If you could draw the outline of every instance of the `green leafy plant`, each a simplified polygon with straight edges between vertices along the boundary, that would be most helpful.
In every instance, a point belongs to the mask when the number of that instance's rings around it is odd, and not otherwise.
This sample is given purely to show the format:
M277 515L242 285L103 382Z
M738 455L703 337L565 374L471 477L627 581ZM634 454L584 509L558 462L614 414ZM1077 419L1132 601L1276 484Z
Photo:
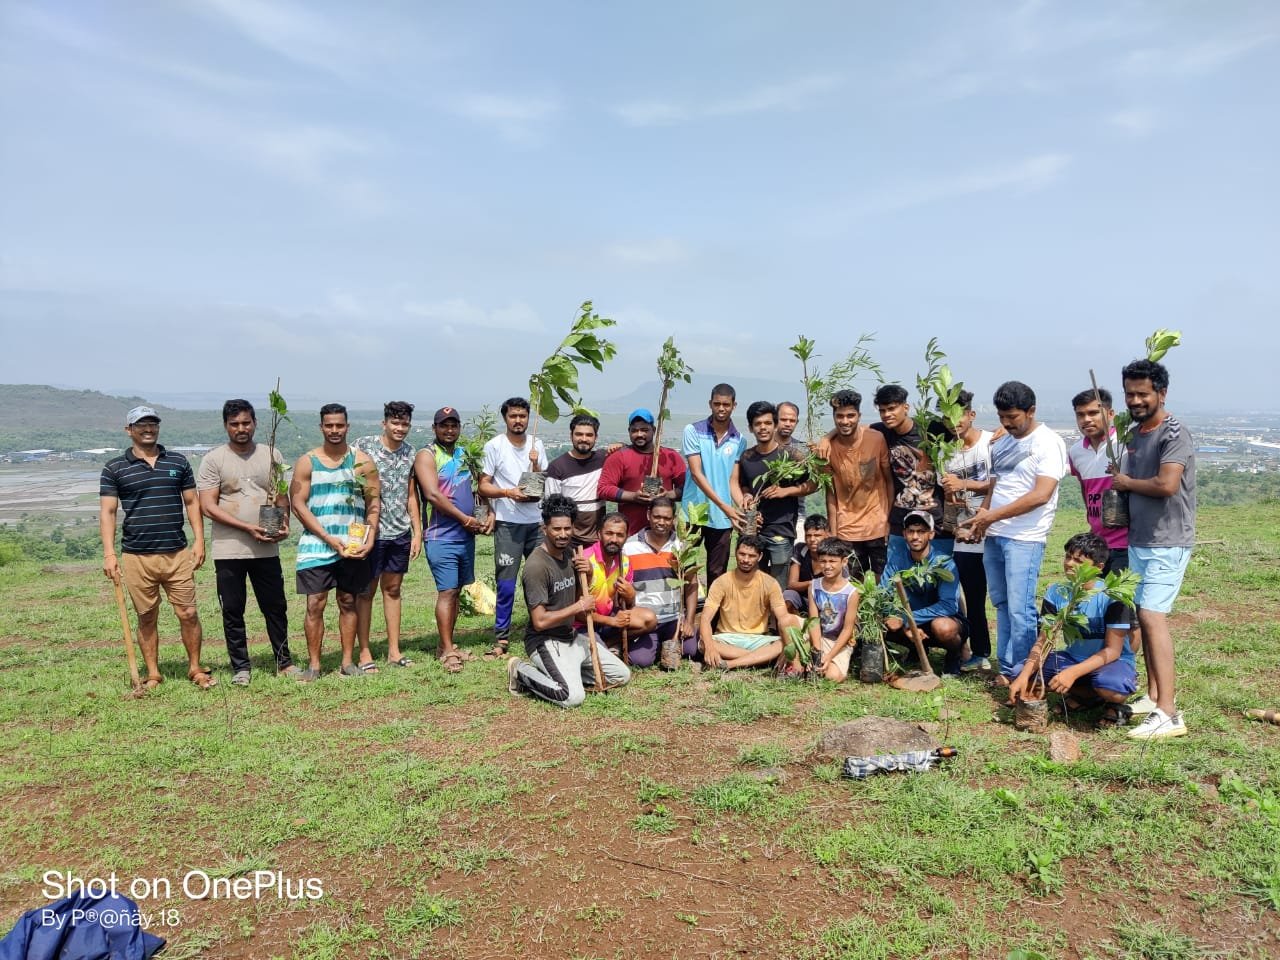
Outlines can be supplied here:
M289 415L287 404L280 391L281 382L278 377L276 387L269 393L268 402L270 413L269 439L270 481L271 489L268 494L268 505L274 503L276 497L287 495L288 490L285 464L276 461L276 440L280 425L285 422L293 423Z
M801 335L789 350L802 364L802 383L805 393L805 421L807 440L812 444L819 439L822 418L829 407L832 396L838 391L852 388L857 373L864 371L874 374L879 382L884 382L880 365L872 357L865 345L875 340L873 334L863 334L858 339L853 350L843 358L824 370L813 362L820 356L815 350L816 341Z
M900 572L898 576L907 587L919 590L923 590L940 582L954 582L955 576L947 567L948 559L932 553L927 560L917 564Z
M667 404L669 393L679 381L690 383L694 371L683 359L675 345L673 337L669 337L665 342L657 359L657 368L661 385L661 391L653 444L652 460L649 475L654 477L658 476L658 467L664 422L671 416Z
M477 481L483 472L484 448L486 443L497 434L497 419L489 406L485 404L476 415L469 419L465 425L466 433L460 436L457 442L464 466L473 478L473 483Z
M779 670L785 669L788 665L797 662L803 665L808 665L812 658L813 647L810 638L812 628L819 620L815 617L806 617L800 626L788 626L783 631L784 650L778 664Z
M936 337L930 340L925 349L926 372L916 377L918 400L914 416L918 425L921 438L920 448L926 454L937 473L943 472L951 458L963 449L963 441L960 437L960 428L966 408L958 401L964 382L954 380L951 370L944 362L946 355L940 348Z
M857 586L859 596L858 601L856 631L859 641L873 643L882 643L884 634L884 620L889 617L902 615L899 601L894 590L889 586L881 586L878 579L873 571L867 571L862 580Z
M579 309L580 313L572 325L569 333L529 379L529 399L533 412L533 419L529 431L529 438L535 438L539 419L549 423L557 421L561 414L560 404L564 404L573 411L585 411L577 394L580 364L588 364L600 372L606 362L614 357L617 349L612 342L600 336L597 331L616 325L616 321L595 314L592 301L584 301Z

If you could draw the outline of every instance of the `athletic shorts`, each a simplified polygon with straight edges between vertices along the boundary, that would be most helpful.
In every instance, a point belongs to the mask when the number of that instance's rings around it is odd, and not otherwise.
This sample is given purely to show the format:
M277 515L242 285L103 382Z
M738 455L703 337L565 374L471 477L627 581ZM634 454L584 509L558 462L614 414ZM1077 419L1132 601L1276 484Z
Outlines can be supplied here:
M850 641L832 660L847 676L849 672L854 643ZM820 650L823 657L835 646L836 640L822 635L820 639Z
M377 539L367 558L372 580L376 580L384 573L394 573L403 574L408 572L412 539L411 531L397 537L388 539Z
M1134 664L1119 658L1082 678L1095 688L1102 689L1127 696L1135 692L1137 685L1137 676ZM1060 672L1081 662L1067 650L1057 650L1047 656L1043 665L1043 672L1046 682Z
M296 592L301 595L323 594L335 589L341 592L357 596L364 593L372 581L371 569L368 558L341 558L324 565L311 567L296 571Z
M431 541L426 544L425 554L437 591L454 590L471 584L474 580L475 539L469 537L462 541Z
M183 549L169 553L144 554L124 553L121 557L122 574L136 612L141 615L148 614L158 606L161 586L172 607L193 606L197 603L190 551Z
M1130 546L1128 550L1129 560L1129 569L1139 573L1142 579L1136 592L1135 605L1138 609L1161 613L1170 613L1178 595L1191 553L1191 547L1140 547Z
M713 635L715 640L748 651L754 651L775 642L779 642L781 637L770 635L762 635L735 633L717 633Z

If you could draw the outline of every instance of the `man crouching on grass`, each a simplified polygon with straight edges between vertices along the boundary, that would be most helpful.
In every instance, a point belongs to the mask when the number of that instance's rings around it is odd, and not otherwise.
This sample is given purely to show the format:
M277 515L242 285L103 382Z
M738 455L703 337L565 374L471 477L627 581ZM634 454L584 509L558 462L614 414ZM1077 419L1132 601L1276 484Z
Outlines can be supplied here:
M579 574L589 572L588 560L570 551L578 508L573 500L560 494L547 495L541 508L543 540L524 563L521 582L529 614L529 625L524 640L528 661L512 656L507 663L509 691L514 695L525 692L565 708L580 706L585 699L585 683L595 681L588 636L574 632L574 620L595 612L597 599L590 593L577 597ZM625 685L630 679L630 670L597 639L595 643L604 679L611 686Z
M780 632L789 627L801 627L801 618L788 612L778 582L760 571L759 565L769 545L761 536L744 536L739 539L735 553L736 567L715 580L709 590L699 625L699 636L706 666L731 668L764 665L777 660L782 654L784 645L780 636L767 633L770 615ZM720 621L713 632L717 614Z

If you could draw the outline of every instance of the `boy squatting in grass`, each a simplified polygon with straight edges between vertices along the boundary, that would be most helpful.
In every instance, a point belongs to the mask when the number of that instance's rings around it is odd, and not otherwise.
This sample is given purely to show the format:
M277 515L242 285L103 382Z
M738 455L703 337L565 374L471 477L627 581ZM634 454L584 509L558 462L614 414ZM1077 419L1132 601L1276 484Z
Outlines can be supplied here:
M777 660L784 650L780 636L766 633L771 615L779 630L801 626L800 618L788 613L777 581L760 570L759 566L768 548L767 542L759 535L740 537L735 553L736 567L716 579L709 590L699 625L699 636L706 666L732 668L764 665Z
M528 661L512 656L507 663L508 689L514 696L524 692L566 708L581 706L585 698L585 682L595 682L588 636L574 631L574 619L595 612L597 600L589 591L577 597L579 574L590 573L587 559L570 551L578 509L573 500L561 494L550 494L542 501L542 539L524 564L522 584L530 622L524 638ZM595 643L604 678L609 685L620 686L630 681L630 669L596 638Z
M940 553L933 548L934 518L932 513L921 510L908 513L903 520L903 536L908 549L907 558L891 553L880 581L881 587L892 588L894 578L914 566L928 563L933 556L939 557L942 570L950 574L950 580L937 579L925 587L903 584L922 645L940 646L945 651L944 674L957 675L965 658L964 649L969 630L967 619L960 611L959 580L956 565L951 555ZM886 640L911 644L910 628L901 617L894 616L885 618Z
M833 537L822 539L816 550L814 561L818 575L810 584L809 599L809 616L814 620L810 635L817 662L817 670L827 679L840 682L848 676L852 651L851 639L857 619L859 593L846 577L845 564L848 547L843 541Z
M1136 689L1136 664L1128 640L1131 628L1132 613L1126 604L1111 599L1100 592L1088 598L1079 611L1087 618L1084 635L1064 649L1051 652L1044 658L1043 673L1048 689L1061 695L1067 711L1082 710L1101 702L1107 707L1100 723L1115 725L1127 718L1126 700ZM1069 578L1082 563L1088 562L1101 569L1108 560L1109 548L1106 542L1094 533L1081 533L1070 538L1064 546L1063 570ZM1010 686L1009 706L1022 699L1035 679L1040 656L1039 642ZM1047 589L1041 607L1042 614L1055 613L1067 602L1068 586L1058 582Z

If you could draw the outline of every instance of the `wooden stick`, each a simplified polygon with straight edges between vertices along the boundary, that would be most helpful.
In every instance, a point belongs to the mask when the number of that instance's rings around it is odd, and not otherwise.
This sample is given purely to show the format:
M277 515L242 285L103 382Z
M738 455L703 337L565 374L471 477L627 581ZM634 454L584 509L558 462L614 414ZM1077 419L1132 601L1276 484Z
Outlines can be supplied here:
M139 692L142 686L138 671L131 627L126 605L120 575L113 578L115 596L121 623L124 643L133 692Z
M907 620L911 627L911 635L922 667L925 674L932 676L933 672L922 641L919 637L919 630L914 619L906 592L902 582L899 578L894 577L895 586Z
M589 647L596 687L596 691L603 692L607 689L604 679L598 651L594 625L594 613L587 613L586 619ZM584 597L590 595L588 580L585 572L578 572L579 587ZM575 554L579 557L583 556L580 546Z
M1245 711L1246 717L1278 725L1280 725L1280 711L1269 709L1250 709Z
M629 654L629 630L625 627L622 631L622 659L625 665L630 665Z

